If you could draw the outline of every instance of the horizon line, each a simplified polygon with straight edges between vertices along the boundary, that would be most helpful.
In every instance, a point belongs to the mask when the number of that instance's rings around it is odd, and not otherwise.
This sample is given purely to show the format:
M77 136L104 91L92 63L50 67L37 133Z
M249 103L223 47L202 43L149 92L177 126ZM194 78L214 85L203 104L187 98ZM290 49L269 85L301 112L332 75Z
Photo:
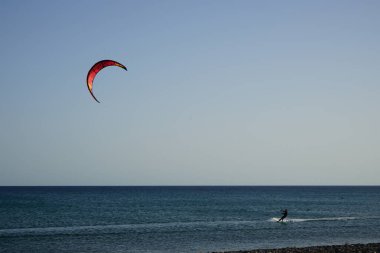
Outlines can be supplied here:
M197 185L192 185L188 184L190 185L0 185L0 187L380 187L380 184L376 185L372 184L372 185L368 184L368 185L344 184L340 184L332 185L334 184L318 185L298 185L294 184L294 185L290 184L284 185L248 185Z

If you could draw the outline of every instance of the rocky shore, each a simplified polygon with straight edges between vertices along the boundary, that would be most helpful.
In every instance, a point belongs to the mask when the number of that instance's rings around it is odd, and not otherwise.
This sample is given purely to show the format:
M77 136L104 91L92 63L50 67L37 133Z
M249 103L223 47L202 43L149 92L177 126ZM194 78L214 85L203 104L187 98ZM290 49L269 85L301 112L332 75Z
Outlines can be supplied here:
M371 243L369 244L350 244L340 245L322 246L318 246L299 248L291 248L269 249L263 249L243 251L235 251L223 252L226 253L380 253L380 243Z

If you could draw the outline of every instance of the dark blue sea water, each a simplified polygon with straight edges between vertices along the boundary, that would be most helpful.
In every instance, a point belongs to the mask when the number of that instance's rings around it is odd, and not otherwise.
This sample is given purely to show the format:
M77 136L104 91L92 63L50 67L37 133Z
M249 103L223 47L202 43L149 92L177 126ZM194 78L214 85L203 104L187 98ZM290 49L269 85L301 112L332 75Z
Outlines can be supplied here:
M0 252L200 252L315 245L380 242L380 187L0 187ZM283 224L274 222L273 217L280 217L280 209L288 208L289 213L288 220Z

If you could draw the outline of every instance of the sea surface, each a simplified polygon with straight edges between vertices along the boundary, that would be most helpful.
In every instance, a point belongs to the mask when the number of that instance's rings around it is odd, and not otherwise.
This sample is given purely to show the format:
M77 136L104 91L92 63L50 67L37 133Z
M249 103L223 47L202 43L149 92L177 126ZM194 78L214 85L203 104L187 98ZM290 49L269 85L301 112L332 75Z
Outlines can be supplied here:
M380 242L380 187L293 187L289 186L277 187L211 187L0 187L0 252L202 252L297 246L327 245L334 244ZM276 222L285 207L289 213L285 223Z

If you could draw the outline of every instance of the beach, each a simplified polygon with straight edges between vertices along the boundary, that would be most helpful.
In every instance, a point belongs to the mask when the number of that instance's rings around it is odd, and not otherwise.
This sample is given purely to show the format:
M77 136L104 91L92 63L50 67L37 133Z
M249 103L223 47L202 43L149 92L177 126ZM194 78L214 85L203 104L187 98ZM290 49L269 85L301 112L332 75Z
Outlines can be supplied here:
M299 248L291 247L275 249L262 249L243 251L227 251L223 253L339 253L375 253L380 252L380 243L370 243L368 244L347 244L341 245L319 246L305 247Z

